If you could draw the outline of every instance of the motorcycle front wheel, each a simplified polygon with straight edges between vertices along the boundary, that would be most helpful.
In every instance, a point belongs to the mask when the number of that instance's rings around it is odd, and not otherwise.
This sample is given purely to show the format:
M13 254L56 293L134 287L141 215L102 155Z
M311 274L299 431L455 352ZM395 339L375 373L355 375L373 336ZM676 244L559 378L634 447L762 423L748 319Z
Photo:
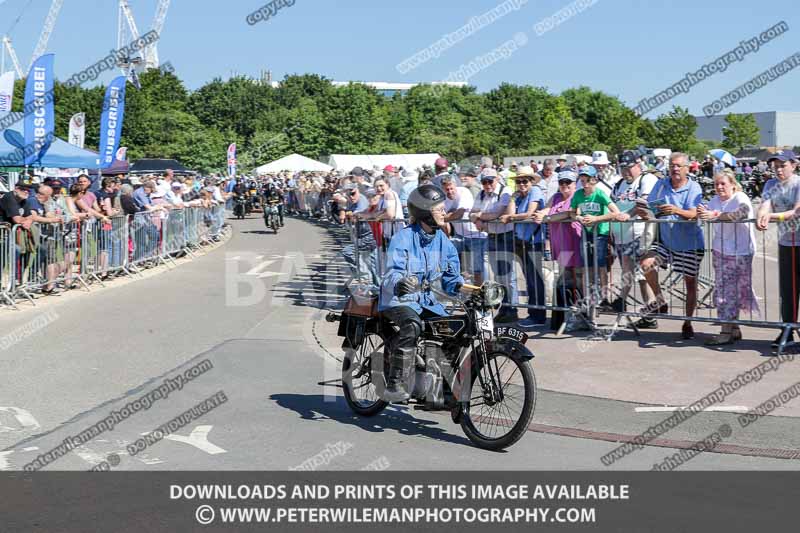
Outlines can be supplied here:
M382 365L385 352L385 344L383 338L375 333L367 333L359 346L353 349L347 349L343 360L342 377L344 396L349 407L356 413L365 417L375 416L387 407L388 403L380 399L379 392L385 389L385 382L378 388L372 380L373 376L384 381L383 371L371 371L374 365ZM373 358L379 355L381 360L373 363Z
M462 430L473 443L481 448L494 451L504 449L514 444L525 435L534 414L536 398L536 383L534 373L530 363L502 352L487 353L487 364L472 372L469 401L462 406L463 415L461 421ZM487 388L491 382L497 383L502 391L502 400L495 401Z

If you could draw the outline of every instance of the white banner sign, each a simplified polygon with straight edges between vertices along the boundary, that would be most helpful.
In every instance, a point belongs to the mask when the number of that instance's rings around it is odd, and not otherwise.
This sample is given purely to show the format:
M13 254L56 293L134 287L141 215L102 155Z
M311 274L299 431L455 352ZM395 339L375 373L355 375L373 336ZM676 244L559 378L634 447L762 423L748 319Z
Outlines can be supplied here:
M85 113L77 113L71 117L69 125L69 143L84 149L85 135Z
M13 95L14 89L14 71L10 71L0 75L0 117L4 116L10 112L12 108Z

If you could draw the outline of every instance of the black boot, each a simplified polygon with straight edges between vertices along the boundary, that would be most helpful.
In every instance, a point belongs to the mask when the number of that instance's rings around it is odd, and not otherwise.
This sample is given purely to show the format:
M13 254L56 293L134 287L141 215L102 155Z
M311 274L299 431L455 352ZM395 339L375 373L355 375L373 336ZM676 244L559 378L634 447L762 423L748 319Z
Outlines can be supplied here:
M386 388L383 395L383 400L392 403L397 403L406 401L411 397L406 389L406 378L408 375L408 370L413 370L414 348L399 348L393 353L387 381Z

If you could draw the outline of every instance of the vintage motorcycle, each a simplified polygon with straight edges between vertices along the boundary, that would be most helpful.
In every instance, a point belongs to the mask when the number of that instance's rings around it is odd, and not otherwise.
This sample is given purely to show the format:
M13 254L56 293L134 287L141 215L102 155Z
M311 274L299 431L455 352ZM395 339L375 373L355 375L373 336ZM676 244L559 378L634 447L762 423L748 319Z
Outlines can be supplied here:
M246 207L247 199L240 195L234 198L233 212L234 216L238 219L244 219L246 215Z
M534 356L525 345L528 338L525 333L512 327L494 325L494 313L503 300L505 289L495 282L487 281L481 287L465 286L472 293L455 304L463 309L463 313L424 320L424 329L417 346L415 368L408 375L406 386L415 409L430 411L450 411L453 422L459 423L469 439L481 449L501 450L514 444L524 435L533 417L537 392L535 378L530 362ZM344 338L342 377L345 401L355 413L367 417L377 415L389 404L381 399L389 366L391 344L394 331L390 322L377 314L377 295L356 290L351 295L342 313L329 313L326 318L330 322L339 321L338 335ZM421 288L441 294L427 283Z
M265 204L263 209L264 217L265 224L267 228L271 228L276 235L278 233L279 223L280 223L279 214L279 207L274 204Z

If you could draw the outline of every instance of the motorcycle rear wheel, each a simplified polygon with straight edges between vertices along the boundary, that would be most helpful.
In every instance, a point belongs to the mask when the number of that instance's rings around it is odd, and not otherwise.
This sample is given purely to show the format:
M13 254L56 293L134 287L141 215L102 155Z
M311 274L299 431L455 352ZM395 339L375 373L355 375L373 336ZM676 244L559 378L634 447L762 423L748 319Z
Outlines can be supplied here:
M488 372L486 368L480 368L473 372L469 402L463 405L461 423L462 429L469 439L480 448L495 451L504 449L514 444L525 435L534 414L536 398L536 384L534 372L529 362L499 351L487 354L488 363L499 377L498 381L504 396L501 402L493 403L487 400L479 375L488 381ZM521 384L511 382L521 380Z
M385 354L385 340L377 333L367 333L359 346L353 349L346 350L342 368L342 379L344 395L347 404L356 414L366 417L375 416L387 407L388 403L380 399L379 392L385 389L385 382L378 388L372 381L373 376L384 379L383 372L372 371L372 355L376 353Z

